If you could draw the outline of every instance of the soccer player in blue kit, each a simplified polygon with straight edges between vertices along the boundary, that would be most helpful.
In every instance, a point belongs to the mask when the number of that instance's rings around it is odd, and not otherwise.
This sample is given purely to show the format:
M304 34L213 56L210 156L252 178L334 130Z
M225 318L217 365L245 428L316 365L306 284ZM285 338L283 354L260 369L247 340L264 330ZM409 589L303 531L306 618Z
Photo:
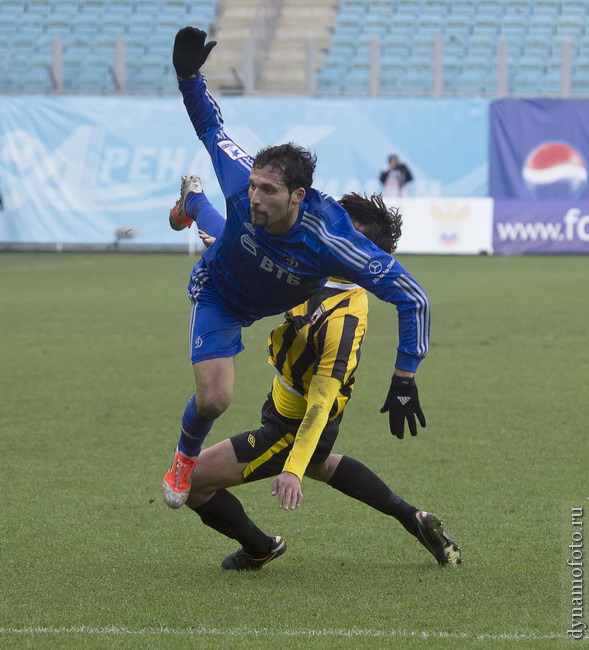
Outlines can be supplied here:
M391 385L381 412L388 412L391 433L402 439L406 419L412 436L417 434L415 418L425 427L414 375L429 346L429 302L423 289L401 264L355 230L347 212L333 198L311 187L316 158L309 151L291 143L265 148L252 158L225 133L220 109L206 88L206 78L199 72L216 42L205 43L206 33L190 26L179 30L174 43L173 61L186 109L197 134L210 155L226 203L227 221L220 235L195 266L189 281L189 295L193 304L191 318L191 353L197 392L189 400L182 419L181 434L170 469L164 476L162 490L167 506L181 508L190 493L190 477L203 443L215 420L228 408L233 396L235 356L242 350L241 329L266 316L279 314L302 303L322 287L329 276L340 277L359 285L397 308L399 341ZM187 212L199 196L196 190L185 195Z

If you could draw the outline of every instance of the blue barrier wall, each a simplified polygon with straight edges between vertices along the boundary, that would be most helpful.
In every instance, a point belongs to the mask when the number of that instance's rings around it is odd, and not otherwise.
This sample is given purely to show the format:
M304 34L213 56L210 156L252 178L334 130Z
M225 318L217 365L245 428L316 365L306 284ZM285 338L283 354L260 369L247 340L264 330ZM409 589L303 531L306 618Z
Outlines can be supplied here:
M0 191L3 200L0 215L0 243L112 244L116 228L133 225L139 233L132 243L144 245L177 245L184 235L170 231L166 215L178 196L180 175L190 173L200 175L209 198L222 211L224 204L205 150L197 140L179 97L0 96ZM251 154L264 146L292 140L317 152L319 160L314 185L337 198L346 191L380 192L378 176L389 154L396 153L411 169L415 177L410 196L481 197L488 195L488 101L475 99L333 99L220 97L227 132Z

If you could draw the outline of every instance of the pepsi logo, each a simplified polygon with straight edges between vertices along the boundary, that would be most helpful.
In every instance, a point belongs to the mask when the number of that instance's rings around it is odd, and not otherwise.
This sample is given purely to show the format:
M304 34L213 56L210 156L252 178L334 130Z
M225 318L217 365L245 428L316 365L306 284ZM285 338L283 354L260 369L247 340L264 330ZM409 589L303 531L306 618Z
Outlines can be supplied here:
M579 197L586 188L588 175L586 164L582 156L575 148L568 144L560 141L552 141L544 143L532 150L526 158L522 172L522 176L531 195L536 198L549 199L566 199Z

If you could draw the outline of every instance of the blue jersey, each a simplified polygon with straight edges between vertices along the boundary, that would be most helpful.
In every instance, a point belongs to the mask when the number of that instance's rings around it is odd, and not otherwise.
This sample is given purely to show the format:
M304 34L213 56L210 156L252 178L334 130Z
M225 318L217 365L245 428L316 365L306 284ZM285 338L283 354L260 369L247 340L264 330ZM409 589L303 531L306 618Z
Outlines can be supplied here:
M205 77L200 75L195 79L178 81L186 109L197 134L209 153L221 188L226 200L226 223L222 234L202 256L209 282L213 283L225 306L245 321L254 321L266 316L279 314L304 302L323 285L329 276L343 278L363 287L381 299L396 305L399 321L399 341L396 368L414 372L429 348L429 305L425 292L401 264L355 230L347 213L333 198L313 188L309 189L300 206L297 222L285 233L273 235L251 223L248 183L253 159L225 133L220 108L207 90Z

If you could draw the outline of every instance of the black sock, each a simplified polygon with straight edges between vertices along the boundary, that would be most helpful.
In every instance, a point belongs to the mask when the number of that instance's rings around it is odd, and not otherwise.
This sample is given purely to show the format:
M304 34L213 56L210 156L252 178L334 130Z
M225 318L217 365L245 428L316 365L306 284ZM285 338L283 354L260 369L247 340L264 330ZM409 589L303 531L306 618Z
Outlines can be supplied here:
M339 491L372 507L387 515L395 517L411 534L415 535L415 521L414 514L418 509L407 503L400 497L391 491L389 487L371 470L360 462L352 458L343 456L328 484Z
M209 501L202 505L191 509L199 515L203 523L220 533L239 542L247 553L255 557L263 557L268 554L273 539L262 532L248 517L239 499L226 490L218 490Z

